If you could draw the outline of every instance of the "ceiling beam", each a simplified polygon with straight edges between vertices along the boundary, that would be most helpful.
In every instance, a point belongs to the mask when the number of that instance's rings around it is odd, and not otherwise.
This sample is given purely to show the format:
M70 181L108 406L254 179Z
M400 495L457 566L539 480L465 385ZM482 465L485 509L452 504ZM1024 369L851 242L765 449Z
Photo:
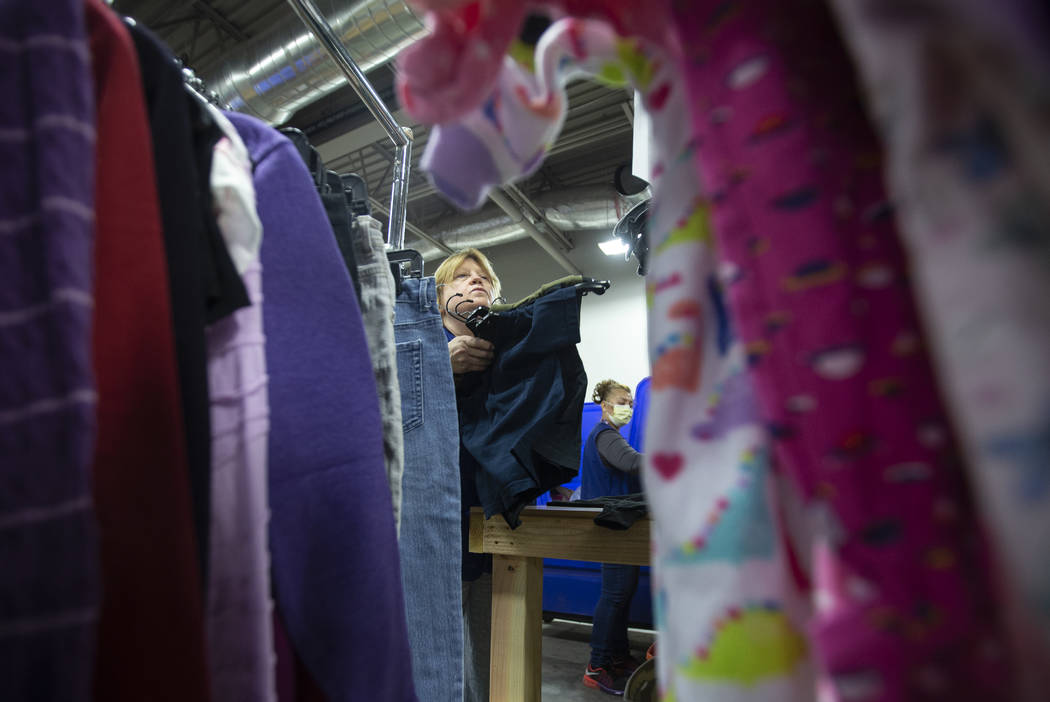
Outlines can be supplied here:
M456 252L438 239L429 235L418 227L406 221L405 225L406 231L421 239L430 243L439 249L450 255ZM389 209L384 205L374 198L369 198L372 208L385 216L389 216Z
M379 153L388 161L392 163L395 161L395 155L392 150L379 141L372 144L372 148ZM410 171L411 177L420 183L429 183L426 177L418 168L415 164L410 164Z
M245 41L251 37L235 25L222 14L216 10L205 0L193 0L192 5L210 20L215 26L223 31L231 37L239 41Z
M521 226L530 237L557 263L570 274L581 275L580 269L558 249L556 245L550 240L549 235L537 228L521 210L518 205L500 189L496 188L489 192L488 198L507 214L513 222Z
M324 161L329 161L344 156L361 149L388 137L387 133L379 123L374 120L370 119L367 123L326 142L315 145ZM394 119L400 124L408 124L412 118L400 110L393 113Z
M150 29L156 32L159 32L169 27L201 19L197 12L189 15L168 20L149 25L148 25Z

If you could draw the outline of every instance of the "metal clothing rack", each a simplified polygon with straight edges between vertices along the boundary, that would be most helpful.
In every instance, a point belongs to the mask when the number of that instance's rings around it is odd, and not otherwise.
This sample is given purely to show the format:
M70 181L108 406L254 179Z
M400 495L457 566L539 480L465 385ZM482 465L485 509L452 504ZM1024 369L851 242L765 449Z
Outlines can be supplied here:
M404 249L404 239L413 136L410 128L400 126L391 113L312 0L288 0L289 4L340 68L359 97L384 129L396 148L389 212L387 243L392 250Z
M186 88L193 94L203 101L211 104L220 109L228 111L231 110L231 106L223 102L220 97L216 92L208 90L201 78L197 76L193 70L187 66L183 65L181 61L176 58L176 63L180 68Z

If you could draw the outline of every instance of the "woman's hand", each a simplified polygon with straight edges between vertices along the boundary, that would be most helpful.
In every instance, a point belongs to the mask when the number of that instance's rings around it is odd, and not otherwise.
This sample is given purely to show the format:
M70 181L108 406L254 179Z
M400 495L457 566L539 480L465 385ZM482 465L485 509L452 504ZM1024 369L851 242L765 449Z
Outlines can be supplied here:
M485 370L491 363L494 356L494 346L486 340L467 335L455 336L448 344L450 358L453 374L460 374L468 372Z

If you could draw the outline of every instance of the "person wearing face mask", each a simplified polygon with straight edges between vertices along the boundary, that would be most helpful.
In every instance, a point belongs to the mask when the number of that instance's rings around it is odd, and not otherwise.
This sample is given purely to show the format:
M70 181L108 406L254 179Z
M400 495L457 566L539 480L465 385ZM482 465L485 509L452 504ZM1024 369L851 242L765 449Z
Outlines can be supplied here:
M439 307L448 344L449 354L458 395L469 390L469 385L479 377L473 373L489 368L494 358L494 345L476 336L464 323L448 310L466 318L479 305L491 306L500 293L500 282L487 257L475 247L456 252L444 260L435 272ZM492 570L490 555L469 553L468 543L470 506L481 504L474 477L478 466L474 458L460 445L460 460L463 563L464 702L484 702L488 700L490 655Z
M644 455L635 451L618 431L629 422L633 413L633 399L627 386L612 380L603 380L595 386L592 399L602 407L602 418L585 441L581 465L581 498L585 500L598 497L624 495L641 492L639 477ZM639 566L602 563L601 594L594 612L591 640L591 656L583 678L584 685L612 694L622 695L630 675L640 663L630 655L627 631L629 609L639 578Z

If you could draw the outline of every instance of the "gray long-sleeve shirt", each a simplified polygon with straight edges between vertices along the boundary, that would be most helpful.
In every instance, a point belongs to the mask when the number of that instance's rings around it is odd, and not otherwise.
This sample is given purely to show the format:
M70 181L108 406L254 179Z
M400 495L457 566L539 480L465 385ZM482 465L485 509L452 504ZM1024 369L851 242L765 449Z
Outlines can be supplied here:
M611 468L633 474L639 473L642 467L643 455L635 450L618 431L601 431L596 438L596 445L599 456L604 464Z

